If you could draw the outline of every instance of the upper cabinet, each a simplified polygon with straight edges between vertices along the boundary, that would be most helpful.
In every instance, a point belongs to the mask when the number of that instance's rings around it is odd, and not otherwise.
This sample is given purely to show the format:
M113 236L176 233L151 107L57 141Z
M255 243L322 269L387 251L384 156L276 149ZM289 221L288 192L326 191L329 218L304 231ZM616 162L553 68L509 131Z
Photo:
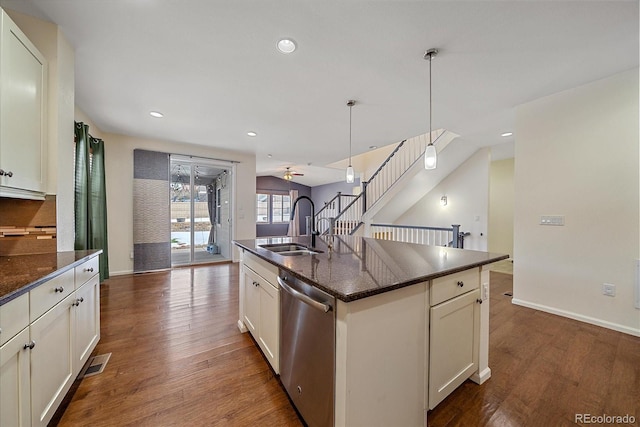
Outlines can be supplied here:
M1 10L0 55L0 197L43 199L46 186L46 99L47 63L44 57L35 47L5 12Z

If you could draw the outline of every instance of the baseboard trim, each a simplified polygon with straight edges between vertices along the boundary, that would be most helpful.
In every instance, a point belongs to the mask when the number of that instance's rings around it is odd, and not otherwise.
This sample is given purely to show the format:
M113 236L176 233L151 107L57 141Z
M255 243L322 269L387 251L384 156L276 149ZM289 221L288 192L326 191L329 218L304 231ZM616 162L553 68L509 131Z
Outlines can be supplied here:
M242 334L243 333L244 333L248 331L248 330L245 325L241 320L238 320L237 324L238 328Z
M133 274L133 270L127 270L123 271L119 271L115 272L110 271L109 273L110 277L115 276L119 276Z
M598 326L635 336L640 337L640 330L616 323L606 321L588 316L535 303L515 298L511 299L513 304L553 314L579 321Z
M477 372L473 374L470 378L472 381L480 385L484 383L486 381L491 377L491 369L488 367L481 372Z

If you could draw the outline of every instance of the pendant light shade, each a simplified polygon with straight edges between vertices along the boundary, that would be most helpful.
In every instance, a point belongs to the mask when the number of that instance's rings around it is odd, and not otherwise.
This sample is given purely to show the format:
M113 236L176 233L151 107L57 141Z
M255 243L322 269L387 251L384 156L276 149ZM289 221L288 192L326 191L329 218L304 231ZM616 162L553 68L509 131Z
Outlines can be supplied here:
M352 107L355 105L356 101L350 100L346 103L349 108L349 165L346 170L346 183L354 183L355 179L355 172L352 166L351 161L352 137Z
M349 183L354 183L355 179L355 173L354 169L350 164L346 170L346 182Z
M426 148L424 158L424 165L425 169L429 170L436 169L437 165L437 153L436 148L433 144L432 137L432 99L431 76L431 63L434 57L437 55L438 51L437 49L428 49L424 55L424 59L429 61L429 143Z
M427 145L424 157L424 165L425 169L430 170L435 169L437 166L437 155L435 146L431 143Z

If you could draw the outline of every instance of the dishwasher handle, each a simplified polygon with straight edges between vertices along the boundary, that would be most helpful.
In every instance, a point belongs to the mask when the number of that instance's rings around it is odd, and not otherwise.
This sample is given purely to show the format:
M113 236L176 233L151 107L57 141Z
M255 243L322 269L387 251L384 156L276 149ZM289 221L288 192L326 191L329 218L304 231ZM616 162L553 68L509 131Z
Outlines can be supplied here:
M331 305L327 304L317 301L301 292L294 289L281 278L282 277L277 276L277 280L280 286L294 297L309 305L314 308L324 312L325 313L329 312L332 308Z

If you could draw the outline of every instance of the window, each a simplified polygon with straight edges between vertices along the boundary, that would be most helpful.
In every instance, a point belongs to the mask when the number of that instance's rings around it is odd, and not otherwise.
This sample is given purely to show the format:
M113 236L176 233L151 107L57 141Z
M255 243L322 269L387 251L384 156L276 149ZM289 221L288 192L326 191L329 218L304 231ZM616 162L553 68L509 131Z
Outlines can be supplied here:
M256 196L256 223L269 223L269 194L264 194L258 193Z
M291 199L289 195L283 194L256 193L256 222L266 224L271 223L275 224L288 223L289 221L291 210Z
M277 195L275 193L272 197L272 223L279 223L288 222L290 217L291 203L289 195Z

